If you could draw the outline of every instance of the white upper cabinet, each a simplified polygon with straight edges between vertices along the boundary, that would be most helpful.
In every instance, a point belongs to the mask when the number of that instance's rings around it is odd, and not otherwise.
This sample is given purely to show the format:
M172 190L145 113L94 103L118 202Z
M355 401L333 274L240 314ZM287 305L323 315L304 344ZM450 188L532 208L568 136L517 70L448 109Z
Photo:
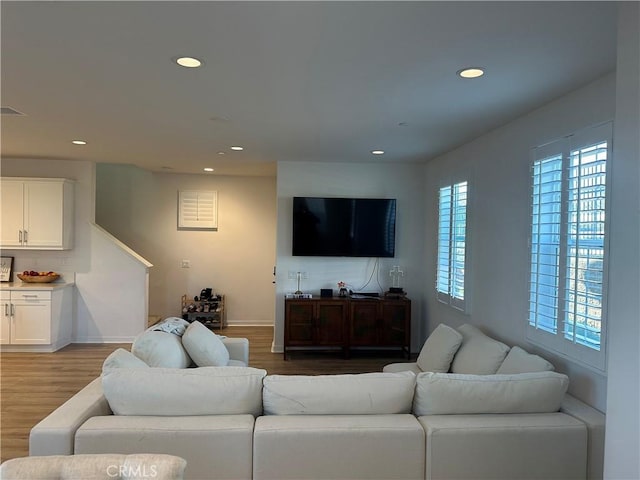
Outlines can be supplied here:
M20 249L64 250L73 248L73 182L65 179L15 178L1 178L1 195L0 246L3 248Z

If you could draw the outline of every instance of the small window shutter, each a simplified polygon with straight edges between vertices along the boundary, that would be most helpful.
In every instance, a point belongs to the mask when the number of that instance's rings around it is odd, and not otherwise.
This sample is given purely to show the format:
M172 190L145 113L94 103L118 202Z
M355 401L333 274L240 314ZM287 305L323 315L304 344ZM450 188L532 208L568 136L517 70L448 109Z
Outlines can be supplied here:
M179 191L178 220L178 228L193 229L217 229L217 191Z

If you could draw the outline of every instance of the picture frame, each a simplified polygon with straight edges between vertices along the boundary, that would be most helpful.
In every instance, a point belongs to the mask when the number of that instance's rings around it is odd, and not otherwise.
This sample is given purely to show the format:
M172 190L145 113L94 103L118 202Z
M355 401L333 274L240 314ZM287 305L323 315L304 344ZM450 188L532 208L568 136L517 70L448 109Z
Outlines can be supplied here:
M2 256L0 259L0 282L11 282L13 274L13 265L14 257L10 256Z

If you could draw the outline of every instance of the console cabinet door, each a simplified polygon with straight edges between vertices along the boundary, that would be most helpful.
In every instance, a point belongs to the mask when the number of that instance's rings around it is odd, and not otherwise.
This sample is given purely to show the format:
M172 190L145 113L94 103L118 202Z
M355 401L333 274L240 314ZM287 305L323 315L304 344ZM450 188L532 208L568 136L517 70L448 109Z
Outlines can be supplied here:
M340 301L336 302L330 301L318 301L317 304L316 342L317 345L326 346L343 346L345 339L345 327L347 310L345 302Z
M358 300L351 302L350 343L351 346L374 346L378 345L378 331L380 319L380 301Z
M315 303L308 301L293 301L289 300L286 302L285 323L285 346L309 346L314 345Z
M379 344L389 346L408 346L410 342L410 303L406 301L387 301L381 305L381 322L379 332Z

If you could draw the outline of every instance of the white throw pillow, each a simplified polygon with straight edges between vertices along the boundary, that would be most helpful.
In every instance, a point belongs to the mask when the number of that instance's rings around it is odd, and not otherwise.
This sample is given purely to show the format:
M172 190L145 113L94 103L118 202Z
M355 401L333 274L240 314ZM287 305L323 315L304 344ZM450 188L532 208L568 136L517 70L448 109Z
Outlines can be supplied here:
M463 341L454 358L451 367L453 373L482 375L495 374L502 363L509 350L508 346L500 342L489 337L476 327L470 324L466 324L458 328L463 337Z
M171 333L159 331L148 331L142 333L136 337L133 343L131 351L136 356L152 367L177 368L186 368L191 365L191 360L183 346L180 337Z
M416 362L422 371L433 372L448 372L452 361L462 342L463 338L462 334L450 327L444 324L439 324L426 341L421 350Z
M220 338L213 332L198 321L193 321L186 330L182 337L182 344L196 365L201 367L212 366L227 366L230 358L228 350Z
M496 374L511 374L535 372L550 371L554 371L554 366L549 362L543 358L537 355L531 354L517 346L513 346L510 350L505 359L497 371Z
M434 373L426 372L418 374L413 409L413 413L417 416L427 415L460 414L546 413L558 411L562 400L568 388L568 376L554 372L539 372L508 375L469 375Z
M248 367L205 367L201 368L179 369L154 368L150 369L111 369L102 375L103 393L115 415L120 415L174 416L251 414L255 416L262 414L262 383L267 371Z
M415 376L414 372L377 373L309 376L303 375L269 375L264 379L263 392L263 407L266 415L342 415L410 413L415 386Z
M102 372L114 368L149 368L149 366L142 360L130 352L122 348L118 348L107 357L103 363Z

